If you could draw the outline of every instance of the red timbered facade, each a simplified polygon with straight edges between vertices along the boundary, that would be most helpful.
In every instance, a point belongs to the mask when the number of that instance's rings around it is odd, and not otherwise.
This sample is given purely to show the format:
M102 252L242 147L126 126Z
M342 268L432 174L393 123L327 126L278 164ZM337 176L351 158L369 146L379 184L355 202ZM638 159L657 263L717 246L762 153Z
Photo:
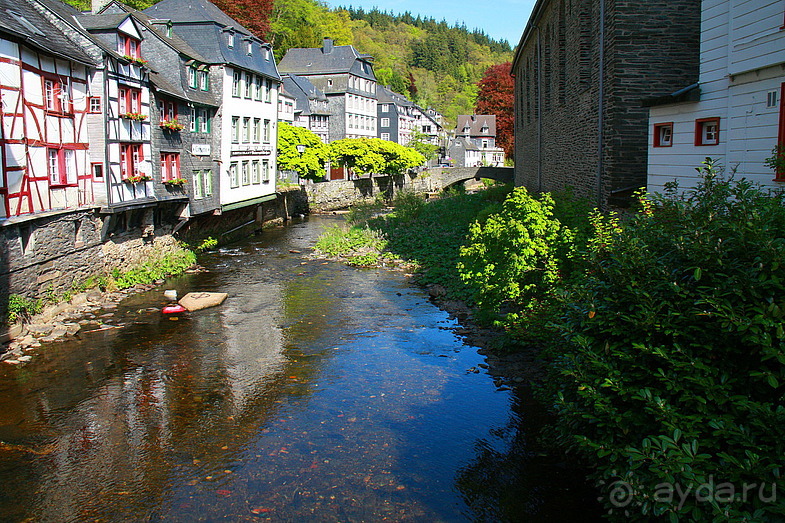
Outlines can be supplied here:
M0 218L8 218L42 212L83 207L95 204L96 192L87 152L88 146L86 115L88 111L88 82L93 69L87 64L63 58L27 46L10 36L0 35L0 126L0 164L3 168L0 183Z

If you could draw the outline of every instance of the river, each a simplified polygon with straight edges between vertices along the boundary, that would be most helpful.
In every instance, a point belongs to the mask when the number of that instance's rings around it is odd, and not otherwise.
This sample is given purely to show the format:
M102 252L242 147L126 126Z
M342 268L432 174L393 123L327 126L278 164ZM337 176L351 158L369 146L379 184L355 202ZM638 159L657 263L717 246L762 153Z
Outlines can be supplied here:
M535 430L543 415L526 390L500 390L486 372L469 372L485 360L454 331L460 326L398 272L352 268L307 257L329 217L310 217L200 257L208 272L173 277L163 288L126 298L109 320L123 327L83 333L76 339L44 345L25 366L0 365L0 521L16 521L587 521L596 511L582 476L563 464L560 458L542 454ZM160 314L164 288L227 292L230 298L219 307L173 317Z

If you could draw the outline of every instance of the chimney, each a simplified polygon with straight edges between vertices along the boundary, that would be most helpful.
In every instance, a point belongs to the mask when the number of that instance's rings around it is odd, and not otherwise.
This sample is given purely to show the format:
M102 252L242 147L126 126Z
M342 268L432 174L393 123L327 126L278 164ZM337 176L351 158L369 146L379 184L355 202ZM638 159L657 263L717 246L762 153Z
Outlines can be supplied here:
M333 41L332 39L328 37L324 37L322 50L324 54L329 54L332 52L333 48Z

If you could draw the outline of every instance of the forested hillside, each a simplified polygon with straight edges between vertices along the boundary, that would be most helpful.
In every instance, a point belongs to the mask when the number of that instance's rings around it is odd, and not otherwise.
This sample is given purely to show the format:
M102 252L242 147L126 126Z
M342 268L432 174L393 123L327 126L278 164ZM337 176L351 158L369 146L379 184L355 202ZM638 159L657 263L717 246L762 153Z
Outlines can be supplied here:
M339 45L353 44L360 52L374 56L376 74L380 82L405 95L425 107L434 107L453 122L458 114L473 114L478 90L477 85L487 68L512 60L512 52L508 42L492 40L480 29L469 30L464 26L451 26L445 22L408 13L392 14L375 9L367 11L350 7L334 9L317 0L274 0L271 5L270 0L212 0L221 8L274 47L278 60L292 47L320 47L324 36L329 36ZM153 0L125 0L133 8L142 9L157 2ZM89 8L89 0L67 0L80 9Z

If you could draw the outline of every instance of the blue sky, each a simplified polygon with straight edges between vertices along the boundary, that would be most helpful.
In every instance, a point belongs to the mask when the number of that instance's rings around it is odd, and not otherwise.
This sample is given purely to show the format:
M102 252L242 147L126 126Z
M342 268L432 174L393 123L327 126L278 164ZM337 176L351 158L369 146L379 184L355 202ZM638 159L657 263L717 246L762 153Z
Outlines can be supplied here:
M377 7L383 11L402 13L408 11L415 15L434 18L438 21L444 19L450 24L463 22L470 30L476 27L484 30L486 34L495 39L507 39L513 48L519 41L536 0L325 0L330 7L349 6L366 9Z

